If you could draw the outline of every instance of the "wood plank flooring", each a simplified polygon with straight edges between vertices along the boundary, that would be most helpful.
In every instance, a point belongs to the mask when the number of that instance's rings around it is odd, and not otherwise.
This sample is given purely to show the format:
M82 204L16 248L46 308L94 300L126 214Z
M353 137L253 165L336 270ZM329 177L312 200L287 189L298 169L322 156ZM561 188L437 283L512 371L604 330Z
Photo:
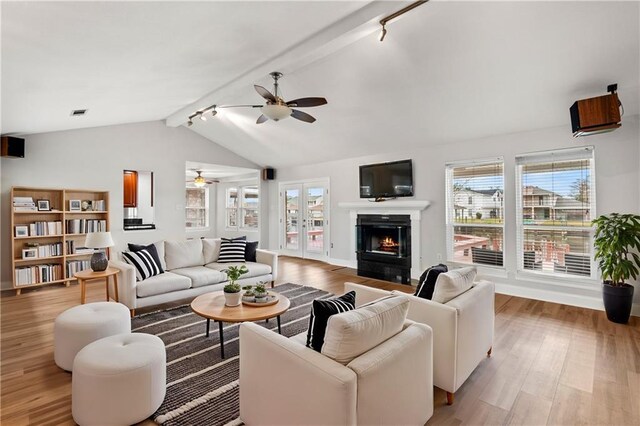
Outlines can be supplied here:
M457 424L571 425L576 424L611 425L640 425L640 319L633 317L629 325L618 325L607 321L604 312L496 294L496 317L495 340L492 357L484 360L457 393L454 405L447 406L444 392L436 388L434 415L428 425ZM1 299L0 376L1 383L0 420L1 425L50 425L73 424L71 416L71 375L59 369L53 362L53 321L60 312L79 303L81 291L76 284L69 287L53 286L27 291L16 297L13 292L4 292ZM405 286L359 277L352 270L318 262L281 257L279 283L290 282L313 286L334 293L342 293L345 280L387 289L410 290ZM97 282L88 284L87 302L104 301L104 285Z

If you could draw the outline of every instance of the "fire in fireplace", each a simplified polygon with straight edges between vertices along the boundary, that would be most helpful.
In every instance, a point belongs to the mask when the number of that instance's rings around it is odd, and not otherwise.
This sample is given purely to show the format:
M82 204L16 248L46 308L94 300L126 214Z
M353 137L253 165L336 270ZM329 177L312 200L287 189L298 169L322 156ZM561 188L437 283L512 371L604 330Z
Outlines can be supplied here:
M357 222L357 245L358 275L409 284L410 280L411 256L411 223L409 215L358 215Z

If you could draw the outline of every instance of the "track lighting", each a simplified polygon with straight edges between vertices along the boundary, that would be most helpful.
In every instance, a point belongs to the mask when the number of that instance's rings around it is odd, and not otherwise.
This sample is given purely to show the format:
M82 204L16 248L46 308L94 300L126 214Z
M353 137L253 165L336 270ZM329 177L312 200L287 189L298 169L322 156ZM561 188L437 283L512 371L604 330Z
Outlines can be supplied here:
M205 121L207 120L207 118L204 114L204 113L201 112L200 114L199 112L199 116L200 120Z
M380 20L379 22L382 27L379 39L381 43L384 39L387 33L386 27L386 23L419 6L427 2L429 0L421 0L415 2L396 12Z
M211 114L212 117L215 117L217 113L216 107L214 104Z
M193 124L193 121L191 119L190 117L187 123L187 124L190 128Z

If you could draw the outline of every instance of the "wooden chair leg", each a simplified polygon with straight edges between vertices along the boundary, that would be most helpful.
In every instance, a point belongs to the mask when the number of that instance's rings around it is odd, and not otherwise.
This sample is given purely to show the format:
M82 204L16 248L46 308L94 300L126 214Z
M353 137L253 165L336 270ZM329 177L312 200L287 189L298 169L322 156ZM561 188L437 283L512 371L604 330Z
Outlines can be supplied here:
M275 284L275 281L272 280L271 283L271 288L274 288Z
M454 394L450 392L446 392L447 400L447 405L452 405L454 401Z
M130 312L131 318L134 318L135 314L135 309L130 309Z
M492 351L492 347L490 347L487 353L487 357L491 357Z

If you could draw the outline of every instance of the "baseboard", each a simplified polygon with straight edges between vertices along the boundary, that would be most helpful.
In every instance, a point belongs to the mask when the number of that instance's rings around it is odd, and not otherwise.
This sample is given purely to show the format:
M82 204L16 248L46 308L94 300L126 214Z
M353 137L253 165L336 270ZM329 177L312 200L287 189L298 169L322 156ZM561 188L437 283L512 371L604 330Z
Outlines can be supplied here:
M327 262L332 265L350 268L356 269L357 267L357 262L355 261L350 260L333 258L328 258Z

